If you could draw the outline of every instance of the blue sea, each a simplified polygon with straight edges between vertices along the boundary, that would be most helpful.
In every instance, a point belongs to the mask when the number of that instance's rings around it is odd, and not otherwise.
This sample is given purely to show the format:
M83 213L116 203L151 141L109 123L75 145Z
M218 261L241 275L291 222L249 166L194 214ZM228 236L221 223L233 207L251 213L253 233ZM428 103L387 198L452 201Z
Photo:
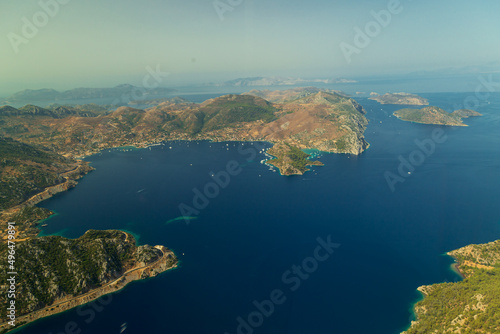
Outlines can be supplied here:
M121 291L76 309L37 321L16 331L23 334L54 333L158 333L181 334L191 333L300 334L306 333L371 334L396 334L405 329L413 318L411 307L421 296L416 290L420 285L461 280L450 267L453 261L445 252L473 243L483 243L500 239L500 93L478 97L471 93L422 93L432 104L450 111L473 102L483 117L466 119L467 127L447 127L404 122L390 115L401 106L381 105L366 98L356 99L365 107L370 123L365 135L371 147L359 156L316 152L317 157L326 166L316 167L302 176L285 177L261 162L266 157L263 151L270 143L221 143L176 141L140 150L112 149L87 158L96 169L82 179L77 187L43 202L42 206L57 212L42 233L77 238L89 229L120 229L134 232L139 244L164 245L172 249L180 260L179 267L154 278L132 283Z

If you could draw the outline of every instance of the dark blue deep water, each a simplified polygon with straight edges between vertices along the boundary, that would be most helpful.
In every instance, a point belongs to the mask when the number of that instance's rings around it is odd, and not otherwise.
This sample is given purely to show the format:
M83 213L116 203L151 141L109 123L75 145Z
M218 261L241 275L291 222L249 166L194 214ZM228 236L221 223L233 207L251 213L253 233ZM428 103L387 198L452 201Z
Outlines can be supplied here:
M500 237L500 95L490 96L477 109L484 117L465 120L469 127L452 128L403 122L390 115L399 106L383 106L367 99L359 99L371 121L365 136L371 147L360 156L324 154L319 158L325 165L301 176L283 177L259 162L266 157L260 153L249 162L250 152L258 143L175 142L140 150L110 150L89 158L96 170L84 178L76 188L41 203L59 214L49 219L44 233L76 238L89 229L124 229L138 235L140 244L165 245L174 250L180 259L180 266L155 278L133 283L110 298L36 322L21 329L18 333L119 333L122 324L127 323L126 333L238 333L238 317L252 322L256 327L240 329L239 333L299 334L310 333L394 334L404 330L411 320L411 305L420 297L415 288L421 285L460 279L449 267L453 261L443 253L473 243L490 242ZM228 162L235 160L241 171L187 224L182 220L167 222L180 216L179 204L193 205L194 189L202 190L211 180L210 174L226 170ZM431 140L435 130L443 132L433 152L418 166L391 190L383 174L388 171L398 175L399 157L406 159L418 148L414 140ZM287 271L313 255L319 238L326 239L340 245L326 261L316 263L306 260L310 273L302 276ZM450 110L471 94L424 94L434 105ZM275 289L283 291L282 302L261 319L253 302L267 300ZM282 274L293 281L282 280Z

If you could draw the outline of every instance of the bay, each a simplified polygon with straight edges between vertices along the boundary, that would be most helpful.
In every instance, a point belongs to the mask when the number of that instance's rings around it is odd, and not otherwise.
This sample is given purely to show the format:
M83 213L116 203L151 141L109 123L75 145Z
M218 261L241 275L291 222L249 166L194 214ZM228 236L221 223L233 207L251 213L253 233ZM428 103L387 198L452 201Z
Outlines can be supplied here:
M173 249L181 261L178 268L151 279L131 284L104 303L97 302L47 318L21 328L17 333L68 333L67 324L75 324L81 333L120 333L121 324L127 323L126 333L238 333L239 317L248 322L248 318L274 290L282 290L285 301L266 316L253 318L253 333L400 333L412 320L411 305L420 297L415 288L421 285L460 279L449 267L454 261L443 253L473 243L481 243L500 239L500 135L500 94L492 95L477 108L485 117L467 119L468 127L453 128L404 122L390 115L401 106L381 105L365 98L357 98L367 111L370 123L365 135L371 147L361 155L319 154L324 167L315 167L303 176L282 177L260 161L266 158L260 149L261 143L170 142L142 150L113 149L88 158L96 170L82 179L76 188L45 201L41 205L59 213L50 219L43 233L76 238L89 229L121 229L134 232L140 244L161 244ZM175 219L185 215L178 209L181 204L192 206L195 194L213 181L211 175L225 170L232 160L242 169L191 220ZM384 175L387 171L397 174L401 158L407 159L419 148L415 141L431 141L435 130L443 131L445 141L436 144L432 153L391 191ZM341 244L330 257L304 276L285 273L314 255L319 239ZM422 95L435 105L451 111L472 95L467 93L433 93ZM298 278L299 287L282 278ZM251 150L258 152L249 162Z

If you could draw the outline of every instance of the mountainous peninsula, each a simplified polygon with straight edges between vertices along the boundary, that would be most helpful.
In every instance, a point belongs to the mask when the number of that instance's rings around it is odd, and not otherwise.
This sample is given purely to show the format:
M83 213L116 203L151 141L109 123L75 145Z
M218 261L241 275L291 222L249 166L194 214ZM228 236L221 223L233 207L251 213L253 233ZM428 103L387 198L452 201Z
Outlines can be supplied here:
M387 93L383 95L374 96L368 99L374 100L382 104L408 105L419 105L423 106L429 104L428 100L424 98L417 95L406 93Z
M462 122L463 118L482 116L481 114L475 111L466 109L457 110L451 113L449 113L442 109L434 106L430 106L419 109L402 109L394 112L394 115L400 119L406 121L425 124L429 124L453 126L468 126Z
M66 156L75 158L90 155L106 148L131 145L139 147L166 140L201 140L206 139L216 141L267 141L273 143L286 143L301 149L318 149L325 152L360 154L369 146L364 137L364 132L368 123L364 110L355 100L335 92L310 87L277 92L265 91L252 91L248 94L236 95L226 95L197 104L188 102L182 99L170 99L145 110L128 107L121 107L108 113L92 111L87 113L79 108L61 107L48 109L29 106L24 108L38 112L28 112L7 106L0 108L0 134L28 144L38 144Z
M30 239L24 242L17 242L16 255L19 260L15 262L16 268L16 325L19 326L43 317L58 313L88 302L106 294L114 292L122 288L132 281L154 276L176 266L177 260L173 252L162 246L136 246L134 237L128 233L120 231L96 231L90 230L78 239L68 239L57 236L49 236ZM12 326L7 322L8 303L7 294L1 293L0 331L11 330ZM7 283L9 269L8 264L4 260L0 262L0 280ZM7 244L2 243L0 253L2 260L7 258Z
M415 305L416 321L413 321L410 328L401 334L434 333L480 333L491 334L500 333L500 240L491 243L478 245L470 245L448 253L458 261L458 269L464 277L463 281L452 283L445 283L419 287L418 289L425 297Z

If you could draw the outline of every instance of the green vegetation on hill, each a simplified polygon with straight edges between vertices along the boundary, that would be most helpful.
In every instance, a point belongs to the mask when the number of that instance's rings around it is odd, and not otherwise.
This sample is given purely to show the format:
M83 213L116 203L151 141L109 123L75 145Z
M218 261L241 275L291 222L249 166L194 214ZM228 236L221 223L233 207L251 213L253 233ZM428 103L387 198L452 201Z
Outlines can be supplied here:
M309 155L298 148L291 145L287 143L279 143L274 146L267 152L277 158L266 162L275 166L280 169L281 175L300 175L309 170L306 166L318 165L322 166L322 163L318 161L314 161L308 160Z
M105 105L99 105L94 103L82 104L66 104L62 105L57 103L52 103L45 108L53 111L61 107L70 110L77 112L85 112L83 113L89 112L94 114L101 114L108 113L110 109L116 108L117 107L109 104Z
M120 108L109 117L96 114L81 106L63 106L55 105L47 108L28 105L18 109L7 106L0 108L0 229L7 231L7 222L16 222L16 238L15 269L18 274L16 278L16 317L47 307L62 298L81 295L121 277L126 270L154 262L156 267L137 272L141 278L152 276L171 267L177 260L170 254L155 263L163 255L162 250L147 245L137 247L132 236L119 231L90 231L78 239L72 240L56 236L36 237L40 220L48 218L53 212L33 205L59 192L66 190L76 184L75 180L92 169L86 163L67 158L55 152L65 148L72 156L74 147L95 139L99 143L107 140L103 132L96 138L96 132L107 126L124 135L124 140L131 140L136 134L131 130L142 121L159 129L162 125L156 118L148 119L145 111L129 108ZM2 326L6 325L7 298L8 246L5 233L0 244L0 279L3 283L0 288L0 314ZM1 135L10 135L31 144L24 143ZM62 121L59 128L52 127L56 121ZM100 110L91 106L87 109ZM100 293L109 293L107 289Z
M138 87L128 84L123 84L110 88L77 88L61 92L52 89L24 90L16 93L8 97L6 100L16 102L20 101L24 102L39 101L70 100L95 99L104 98L115 98L121 100L121 99L126 100L131 96L135 96L137 90L141 91ZM148 89L148 94L152 96L157 95L165 95L175 90L161 87L154 88Z
M136 246L133 236L122 231L89 231L77 239L68 239L58 236L35 237L39 232L37 225L53 213L49 210L32 205L56 192L66 190L69 184L75 184L75 180L91 169L87 164L69 159L41 147L36 147L18 142L12 139L0 137L0 228L4 231L8 230L7 222L15 222L15 254L10 253L14 246L7 243L7 233L3 235L0 244L0 280L5 283L0 284L0 314L2 326L6 326L7 304L12 297L7 298L7 272L16 271L16 317L42 309L66 297L79 296L89 291L107 284L122 276L127 269L143 266L155 262L163 256L162 250L149 246ZM142 272L142 277L147 277L167 269L176 262L175 256L168 255L160 260L160 267L147 272ZM44 191L47 187L51 187L49 191ZM31 195L37 195L27 201ZM8 269L13 264L14 270Z
M5 105L0 107L0 116L15 115L16 115L21 112L17 109L13 107L8 105Z
M136 100L132 101L127 104L132 105L158 105L164 103L169 103L174 105L179 104L194 104L188 100L181 97L175 96L177 97L167 98L148 99Z
M260 98L248 95L228 95L214 100L210 103L200 108L199 111L202 115L198 119L201 123L200 131L210 131L220 129L241 122L251 122L261 120L267 123L276 118L274 114L276 110L270 103Z
M17 212L12 215L6 216L2 213L0 213L0 228L5 231L7 227L6 221L11 222L15 222L17 229L17 239L33 238L37 236L40 232L39 226L41 221L50 217L54 213L47 209L35 206L24 206Z
M44 116L57 117L57 115L55 114L50 110L37 106L29 104L19 108L20 113L23 114L38 116Z
M21 115L30 116L42 116L55 117L58 116L50 110L36 106L32 105L26 105L20 108L15 108L7 105L0 107L0 116L17 116Z
M417 95L406 93L387 93L380 96L371 97L370 99L378 102L382 104L388 104L411 105L429 105L428 100Z
M492 243L480 245L471 245L449 253L458 260L460 271L467 275L462 282L437 284L419 288L426 297L415 305L417 320L404 334L437 333L479 333L492 334L500 332L500 240Z
M473 110L465 109L461 109L453 112L452 115L453 115L460 118L464 118L481 116L483 115Z
M299 170L304 171L306 170L306 166L312 162L306 159L310 156L296 147L289 146L290 150L287 155L290 159L292 168L298 169Z
M76 163L71 160L46 150L42 148L38 148L15 141L9 138L0 137L0 208L2 210L20 203L47 187L61 183L65 179L59 174L75 167Z

